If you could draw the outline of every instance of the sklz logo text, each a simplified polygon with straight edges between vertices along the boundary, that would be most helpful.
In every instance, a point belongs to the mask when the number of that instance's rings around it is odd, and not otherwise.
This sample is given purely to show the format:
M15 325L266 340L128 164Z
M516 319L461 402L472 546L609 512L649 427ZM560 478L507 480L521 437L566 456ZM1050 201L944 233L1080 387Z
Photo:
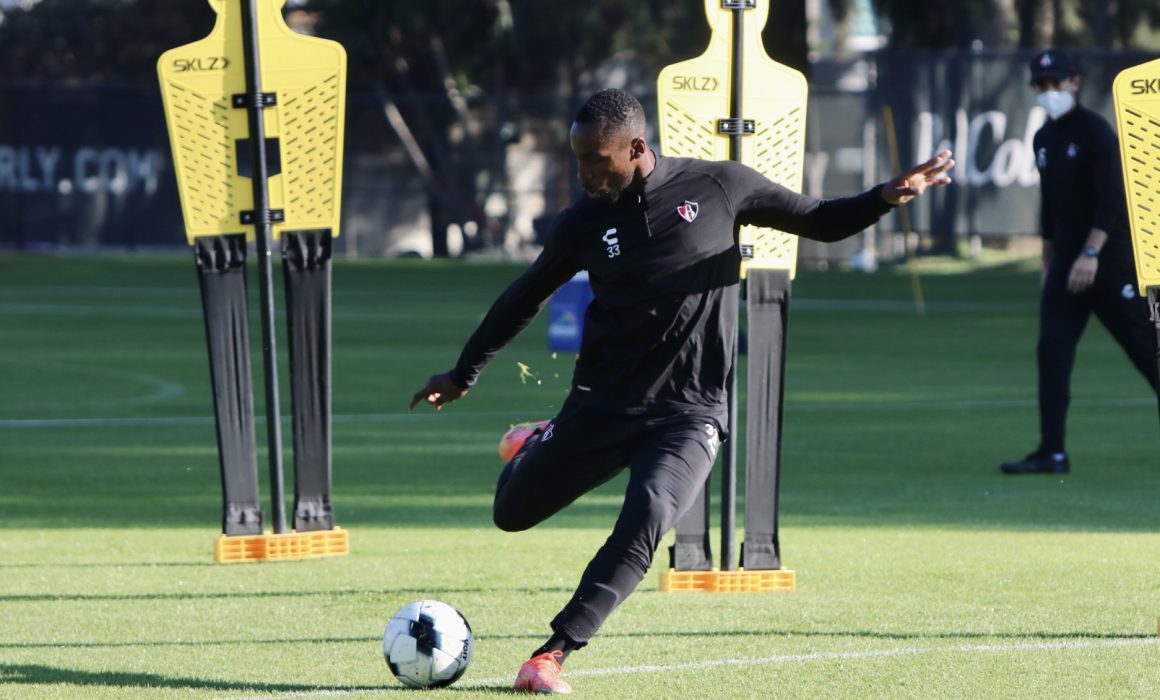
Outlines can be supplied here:
M673 76L672 81L672 89L682 91L712 92L718 89L719 83L717 78L710 76Z
M174 59L173 64L175 70L180 73L194 71L216 71L225 70L230 64L228 57L200 57L198 58L182 58Z
M1138 79L1130 81L1131 94L1135 95L1152 94L1160 94L1160 77L1149 79Z

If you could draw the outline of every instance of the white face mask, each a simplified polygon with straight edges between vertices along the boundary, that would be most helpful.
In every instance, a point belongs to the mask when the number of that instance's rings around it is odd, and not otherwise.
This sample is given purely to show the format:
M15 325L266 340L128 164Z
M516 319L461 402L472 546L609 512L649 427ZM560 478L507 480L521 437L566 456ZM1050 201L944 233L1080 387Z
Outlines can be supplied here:
M1037 102L1047 113L1050 118L1054 120L1059 118L1071 110L1075 105L1075 95L1069 91L1063 90L1050 90L1037 94Z

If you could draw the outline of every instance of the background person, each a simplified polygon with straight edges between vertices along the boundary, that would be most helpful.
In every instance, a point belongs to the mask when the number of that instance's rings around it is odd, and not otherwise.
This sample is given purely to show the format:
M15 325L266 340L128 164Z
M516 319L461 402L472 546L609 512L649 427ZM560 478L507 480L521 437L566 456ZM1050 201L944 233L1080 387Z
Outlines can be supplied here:
M1063 52L1051 50L1039 54L1030 62L1031 84L1049 119L1034 136L1033 146L1040 177L1044 272L1037 351L1040 422L1040 445L1022 460L1001 463L1000 470L1005 474L1066 473L1071 468L1065 445L1066 419L1070 398L1070 380L1077 344L1093 311L1155 391L1160 391L1156 361L1156 348L1147 303L1136 288L1132 248L1117 137L1107 120L1076 101L1083 78L1075 61Z

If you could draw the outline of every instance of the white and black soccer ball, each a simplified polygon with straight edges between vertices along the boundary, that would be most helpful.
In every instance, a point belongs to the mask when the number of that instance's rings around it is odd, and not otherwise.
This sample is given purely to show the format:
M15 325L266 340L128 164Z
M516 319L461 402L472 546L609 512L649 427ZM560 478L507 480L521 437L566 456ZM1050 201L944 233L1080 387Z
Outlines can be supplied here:
M397 612L386 628L383 643L384 656L391 671L405 685L416 688L432 688L448 686L461 677L470 664L473 650L473 634L467 621L454 607L438 601L423 600L406 605Z

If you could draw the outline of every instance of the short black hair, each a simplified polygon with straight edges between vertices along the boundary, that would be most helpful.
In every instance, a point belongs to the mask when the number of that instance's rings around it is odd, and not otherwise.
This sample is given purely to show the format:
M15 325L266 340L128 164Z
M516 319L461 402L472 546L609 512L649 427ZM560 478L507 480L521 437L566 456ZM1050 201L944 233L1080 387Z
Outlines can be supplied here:
M613 132L628 129L632 136L643 135L645 127L645 116L643 107L637 99L623 89L609 88L598 92L588 99L578 112L574 121L579 124L593 124Z

